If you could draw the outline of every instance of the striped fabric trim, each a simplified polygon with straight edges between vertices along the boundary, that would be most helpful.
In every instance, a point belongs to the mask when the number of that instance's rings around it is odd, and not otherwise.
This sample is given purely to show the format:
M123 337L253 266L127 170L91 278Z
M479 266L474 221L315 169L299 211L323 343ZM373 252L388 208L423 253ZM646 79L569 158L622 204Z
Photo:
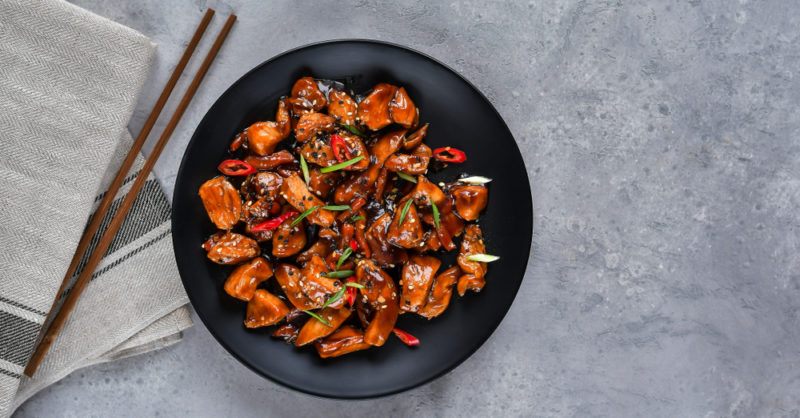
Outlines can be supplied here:
M169 201L156 180L151 176L147 180L132 207L131 211L104 256L104 260L114 260L101 268L92 275L92 280L99 279L106 273L151 246L169 236L171 231L168 225L171 211ZM0 336L0 373L13 378L19 378L21 374L7 366L5 368L2 363L24 367L33 351L42 325L20 316L21 311L15 314L0 309L0 329L4 330ZM100 229L91 240L89 255L96 247L100 238L119 209L124 196L120 196L115 199L103 220ZM46 313L28 306L23 303L0 296L0 301L19 309L44 318ZM131 244L158 229L164 230L152 238L131 248ZM71 280L74 281L83 270L88 259L85 255ZM72 283L65 292L59 296L59 306L72 287ZM139 171L124 179L124 184L131 183ZM96 197L95 203L104 197L105 190Z

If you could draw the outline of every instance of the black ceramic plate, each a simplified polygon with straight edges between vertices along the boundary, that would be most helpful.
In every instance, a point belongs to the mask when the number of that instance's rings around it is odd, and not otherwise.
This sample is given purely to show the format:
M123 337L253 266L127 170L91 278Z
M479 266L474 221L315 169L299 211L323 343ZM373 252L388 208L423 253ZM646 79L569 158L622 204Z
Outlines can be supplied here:
M487 99L471 84L448 67L429 57L403 47L374 41L346 40L314 44L290 51L268 60L239 79L213 105L198 127L186 150L175 185L172 223L175 254L186 291L199 317L222 345L241 362L262 375L287 386L311 394L339 398L361 398L387 395L412 388L446 373L475 352L497 327L512 304L525 272L532 237L532 205L526 170L515 141L505 123ZM216 165L227 156L227 148L234 135L255 121L272 119L278 98L288 94L294 80L307 75L325 79L349 79L355 92L363 92L379 82L387 82L405 87L420 109L420 120L432 124L425 142L433 148L450 145L464 150L469 157L466 163L453 166L431 177L435 182L454 179L463 172L492 178L488 207L480 221L489 252L502 258L490 265L486 288L480 293L453 297L449 309L441 316L430 321L411 314L402 315L397 325L418 337L422 344L412 350L393 337L384 346L328 360L319 359L313 348L297 349L269 336L272 329L246 330L242 324L246 305L226 295L221 288L231 268L216 265L207 260L200 244L215 231L204 210L196 191L203 182L217 174Z

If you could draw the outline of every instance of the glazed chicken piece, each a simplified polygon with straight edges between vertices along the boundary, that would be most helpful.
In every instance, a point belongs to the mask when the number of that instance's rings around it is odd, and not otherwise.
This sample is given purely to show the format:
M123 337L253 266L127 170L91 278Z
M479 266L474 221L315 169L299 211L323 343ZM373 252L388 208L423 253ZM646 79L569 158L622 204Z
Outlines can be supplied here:
M399 314L399 296L393 280L371 260L359 259L356 269L356 281L364 287L360 291L362 296L375 312L365 331L364 342L374 346L382 346L385 342L394 327Z
M292 227L292 219L287 219L274 231L272 241L272 253L275 257L284 258L292 256L300 252L305 246L307 242L306 235L303 226L303 221Z
M284 293L291 304L299 310L311 310L319 308L322 304L315 303L314 301L303 293L300 283L302 277L301 270L295 266L283 263L277 266L274 273L275 277Z
M249 150L261 156L267 155L273 152L277 144L287 137L288 134L284 135L282 126L276 122L270 121L264 122L257 122L245 129L244 136L247 140Z
M358 105L357 119L368 128L373 131L379 130L387 126L392 123L389 108L390 103L394 97L397 90L395 86L386 83L382 83L375 86L370 94L365 97Z
M272 172L261 171L247 177L247 178L241 185L242 194L250 199L264 197L268 198L272 200L278 197L281 186L283 182L283 178L279 175Z
M424 242L422 246L416 249L419 253L423 253L433 251L438 251L442 246L437 234L435 230L430 230L425 233L424 238Z
M306 263L311 260L312 256L316 256L320 258L325 259L333 250L331 241L326 239L320 238L305 251L298 255L295 259L300 263Z
M301 147L299 152L308 163L324 167L330 166L339 163L330 144L331 139L319 136L307 142ZM347 146L347 152L351 159L360 156L364 156L365 158L356 163L342 169L344 171L361 171L366 170L370 163L367 148L361 140L356 136L344 133L338 133L337 135L342 138Z
M328 321L328 326L311 316L299 332L295 345L299 347L306 345L331 334L350 317L352 310L346 307L337 308L333 308L329 306L317 312L318 315Z
M224 285L224 289L230 296L244 301L248 301L252 299L258 285L273 276L272 269L268 261L262 257L257 257L249 262L238 266L229 276Z
M258 289L251 300L247 303L246 316L244 323L245 327L250 328L255 328L273 325L281 321L289 313L289 309L280 298L263 289Z
M457 266L453 266L438 275L435 279L425 304L417 313L422 316L431 319L440 315L446 310L450 302L453 290L453 286L456 282L461 274L461 269Z
M271 335L273 337L282 339L288 343L293 343L296 339L298 335L300 330L295 324L291 323L287 323L278 327Z
M485 247L481 230L478 225L472 224L466 227L464 236L458 256L457 261L463 273L458 279L457 288L459 295L463 296L467 290L471 290L475 292L480 292L485 284L484 276L485 276L487 269L486 263L467 260L468 255L485 253Z
M215 234L211 237L203 244L203 248L207 250L207 257L212 261L218 264L226 265L237 264L251 259L259 255L260 249L256 241L241 234L227 232Z
M446 197L443 191L435 184L431 182L423 175L419 175L417 178L417 183L411 194L415 201L415 203L421 207L426 207L431 206L430 202L433 201L441 209L445 201Z
M464 221L472 221L477 220L481 212L486 208L488 200L488 190L485 186L479 185L457 185L451 188L450 192L455 201L455 211Z
M406 128L410 128L416 124L418 119L418 110L404 88L400 87L395 93L394 96L389 104L389 115L392 121Z
M331 335L315 344L318 354L322 358L331 358L370 348L372 346L364 341L365 337L363 332L351 326L344 326Z
M267 155L261 156L248 155L244 160L247 163L259 170L271 170L282 165L292 164L297 162L292 154L286 150L282 150Z
M384 167L388 170L394 172L400 172L411 175L419 175L423 174L427 171L430 157L405 154L394 154L385 162Z
M280 209L280 205L276 200L266 196L262 197L254 196L255 200L250 200L245 203L244 212L244 219L248 224L248 228L252 226L251 223L255 224L262 219L268 218L279 213Z
M296 172L284 179L281 189L281 196L292 206L301 213L313 207L319 207L305 218L305 219L314 224L324 227L330 227L335 220L335 215L330 211L322 208L325 204L318 198L309 191L305 183Z
M392 219L390 213L384 213L367 228L365 234L365 240L370 250L371 257L382 266L391 266L407 261L407 256L405 251L390 244L387 239L387 232Z
M387 241L392 245L408 249L414 249L424 245L425 236L420 217L414 204L410 204L401 225L400 220L402 214L402 210L407 200L401 200L396 209L391 223L389 226L387 234Z
M303 77L296 81L291 90L291 97L290 102L298 115L303 110L308 110L316 112L321 110L328 104L324 94L319 88L315 80L311 77Z
M441 265L441 260L435 257L429 256L412 256L402 269L402 287L401 310L408 312L418 312L427 302L428 293L433 283L435 275Z
M275 120L282 135L286 138L291 132L291 124L292 122L290 112L290 106L287 98L281 98L278 103L278 106L276 111Z
M311 112L303 114L295 127L295 138L300 142L305 142L309 139L315 137L318 133L325 132L332 132L335 126L335 119L332 117L324 114Z
M412 150L411 155L422 157L431 158L433 155L431 148L424 144L419 144L418 146L413 149Z
M357 112L357 104L347 93L337 90L332 90L329 94L328 114L334 118L340 123L346 125L355 125L355 119Z
M342 178L341 173L339 172L322 173L319 168L314 168L309 171L309 178L308 189L315 195L321 199L327 199L330 194L337 185L338 185Z
M240 219L242 215L242 202L239 193L227 179L223 176L219 176L211 179L202 184L199 190L199 194L209 218L219 229L228 230L232 228Z
M380 171L387 159L400 148L405 130L400 130L387 133L381 137L369 149L370 159L369 168L360 175L352 176L336 188L334 195L334 201L338 204L347 204L359 197L366 198L379 176Z
M318 256L312 255L310 260L304 266L301 271L301 277L299 283L301 289L306 296L317 304L322 305L332 295L340 290L343 285L339 280L322 276L330 270L324 260ZM335 308L343 305L343 298L329 305L329 307Z
M264 152L268 149L275 146L270 143L276 143L285 138L289 135L291 127L291 120L287 101L284 99L280 99L276 113L275 121L259 122L252 125L236 136L230 145L230 151L234 152L244 145L249 149L254 146L259 149L252 149L257 153Z
M405 150L410 150L415 148L420 145L426 136L429 124L427 123L421 127L414 132L406 136L403 141L402 148Z

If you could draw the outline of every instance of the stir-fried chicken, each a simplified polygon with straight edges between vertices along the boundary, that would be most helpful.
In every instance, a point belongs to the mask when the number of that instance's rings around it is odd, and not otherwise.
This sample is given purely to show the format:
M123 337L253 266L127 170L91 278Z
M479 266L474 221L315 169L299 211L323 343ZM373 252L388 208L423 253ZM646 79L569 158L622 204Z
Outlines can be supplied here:
M343 89L341 83L321 82L305 76L294 83L288 96L279 100L274 120L251 121L232 141L229 148L232 155L218 166L223 175L207 180L198 190L201 201L217 231L201 245L211 262L234 266L222 288L230 296L247 303L244 327L253 328L277 325L271 335L300 347L313 345L321 358L331 358L384 345L392 337L412 347L421 342L403 329L401 313L432 319L445 313L456 290L462 296L468 291L478 292L486 285L487 263L498 259L486 253L486 245L477 222L488 205L488 179L477 176L456 180L458 173L446 173L453 182L444 184L437 170L466 161L466 153L453 147L432 148L425 143L430 125L420 121L420 110L404 87L381 82L363 96ZM458 249L456 265L443 265L442 253Z

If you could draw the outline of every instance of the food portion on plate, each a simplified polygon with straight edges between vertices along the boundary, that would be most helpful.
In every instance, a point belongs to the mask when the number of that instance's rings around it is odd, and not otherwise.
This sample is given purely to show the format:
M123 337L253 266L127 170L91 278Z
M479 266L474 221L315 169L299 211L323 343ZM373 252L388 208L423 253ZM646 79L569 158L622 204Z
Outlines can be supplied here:
M460 296L483 289L489 263L499 258L488 254L478 221L488 202L488 178L461 174L457 168L468 156L456 147L431 148L424 143L430 125L420 125L420 111L405 88L381 82L361 97L337 82L303 77L292 86L290 96L279 99L274 120L256 122L234 137L230 145L231 158L219 163L220 175L204 182L198 192L211 222L219 229L201 245L211 262L234 266L222 288L228 295L246 303L244 324L246 328L275 327L271 334L297 346L314 345L320 358L334 357L383 345L392 334L411 347L421 343L416 337L396 327L399 315L418 315L432 320L448 308L454 289ZM451 183L429 181L428 173L453 171ZM457 262L445 266L441 256L454 252Z

